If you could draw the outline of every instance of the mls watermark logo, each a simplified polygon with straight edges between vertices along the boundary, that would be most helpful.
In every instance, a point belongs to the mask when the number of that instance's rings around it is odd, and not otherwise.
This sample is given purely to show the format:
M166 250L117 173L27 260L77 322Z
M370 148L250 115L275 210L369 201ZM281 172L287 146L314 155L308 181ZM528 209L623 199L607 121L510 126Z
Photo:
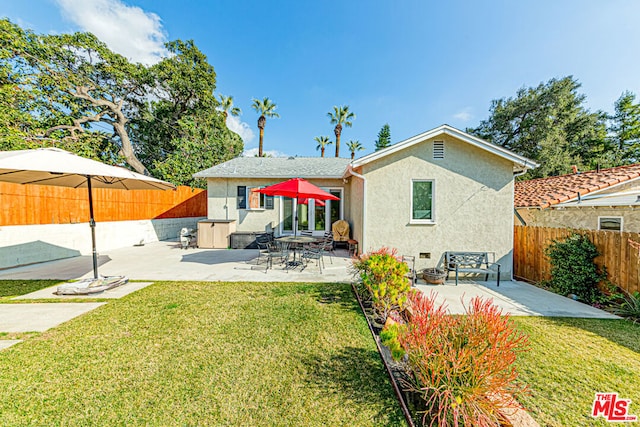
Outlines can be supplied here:
M596 393L593 404L591 416L595 418L601 416L610 422L632 422L637 421L637 416L633 415L629 415L629 407L631 403L631 399L619 399L617 393Z

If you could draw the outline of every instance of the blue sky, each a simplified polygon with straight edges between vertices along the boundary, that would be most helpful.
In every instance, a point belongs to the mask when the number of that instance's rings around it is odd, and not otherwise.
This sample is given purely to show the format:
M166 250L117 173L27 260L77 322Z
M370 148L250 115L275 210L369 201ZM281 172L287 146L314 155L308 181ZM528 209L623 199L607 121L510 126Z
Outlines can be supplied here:
M270 97L277 105L281 119L268 119L265 130L265 151L278 155L317 156L315 137L325 135L335 139L327 114L334 105L347 105L357 114L352 128L344 128L340 156L347 157L346 141L359 140L366 150L357 155L372 152L379 128L389 122L393 143L446 123L461 129L478 126L479 121L488 117L491 100L514 95L522 86L535 86L552 78L572 75L581 82L589 109L612 112L614 102L625 89L640 94L640 2L628 0L447 1L280 1L39 0L2 0L0 14L41 34L91 30L114 50L140 62L154 62L162 53L162 41L192 38L217 71L217 92L233 96L243 113L239 121L228 124L244 136L246 150L257 148L257 114L251 108L251 98ZM328 147L328 155L334 155L334 146Z

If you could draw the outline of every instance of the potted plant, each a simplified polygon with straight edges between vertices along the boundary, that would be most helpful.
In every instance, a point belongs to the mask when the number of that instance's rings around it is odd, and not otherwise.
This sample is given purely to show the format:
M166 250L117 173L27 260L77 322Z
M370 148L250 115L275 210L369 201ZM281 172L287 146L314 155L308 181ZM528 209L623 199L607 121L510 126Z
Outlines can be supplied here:
M425 281L430 284L443 284L445 281L447 275L446 271L440 269L434 268L425 268L422 272L422 276Z

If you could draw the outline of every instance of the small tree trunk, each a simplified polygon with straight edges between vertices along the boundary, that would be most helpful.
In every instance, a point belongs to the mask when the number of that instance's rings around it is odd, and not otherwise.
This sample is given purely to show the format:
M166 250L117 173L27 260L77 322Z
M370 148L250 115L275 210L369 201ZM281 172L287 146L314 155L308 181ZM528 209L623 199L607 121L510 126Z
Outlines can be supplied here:
M334 131L336 138L336 144L335 157L339 157L340 142L342 126L339 122L335 127Z
M258 156L261 157L263 156L263 144L264 128L260 128L259 133L259 149Z
M325 146L321 147L321 157L324 157L325 151L325 147L323 147Z

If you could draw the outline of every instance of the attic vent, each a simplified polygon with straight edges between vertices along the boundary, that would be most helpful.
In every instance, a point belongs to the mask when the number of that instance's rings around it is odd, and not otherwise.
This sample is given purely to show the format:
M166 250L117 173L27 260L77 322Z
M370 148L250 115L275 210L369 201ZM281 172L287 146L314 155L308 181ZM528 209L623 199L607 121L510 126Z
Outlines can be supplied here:
M433 159L444 159L445 152L444 149L444 141L434 141L433 144Z

